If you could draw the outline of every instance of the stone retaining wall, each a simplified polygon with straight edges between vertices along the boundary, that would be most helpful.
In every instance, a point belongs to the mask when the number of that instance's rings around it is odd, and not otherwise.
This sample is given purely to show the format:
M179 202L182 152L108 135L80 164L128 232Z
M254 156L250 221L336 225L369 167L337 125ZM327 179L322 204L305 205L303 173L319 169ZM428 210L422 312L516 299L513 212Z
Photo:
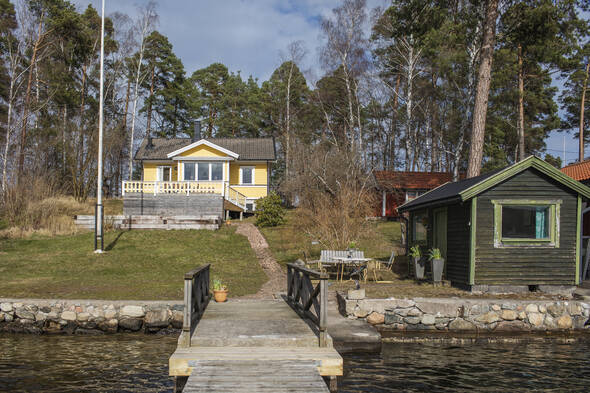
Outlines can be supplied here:
M590 333L590 326L585 326L590 316L590 304L578 301L528 300L436 298L390 299L363 299L355 300L347 299L345 295L337 294L341 313L351 319L365 319L371 324L390 329L404 331L477 331L490 332L586 330Z
M13 299L0 299L0 331L32 333L93 334L115 333L123 331L132 332L142 331L148 333L155 333L164 329L182 329L184 305L180 302L130 301L61 300Z

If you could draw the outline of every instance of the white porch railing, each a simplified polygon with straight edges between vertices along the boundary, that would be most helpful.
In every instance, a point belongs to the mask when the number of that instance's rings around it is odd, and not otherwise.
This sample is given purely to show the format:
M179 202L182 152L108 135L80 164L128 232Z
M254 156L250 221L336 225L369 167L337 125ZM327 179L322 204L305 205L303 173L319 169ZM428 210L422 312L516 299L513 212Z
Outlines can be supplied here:
M246 196L241 193L229 185L225 183L225 191L224 195L227 200L239 207L245 210L246 210Z
M123 196L129 193L140 193L157 195L160 194L184 194L188 195L198 193L205 193L222 195L227 200L246 211L246 196L232 187L226 182L173 181L123 181L122 188L122 192Z
M222 195L224 190L224 182L209 182L187 181L123 181L123 196L128 193L147 193L155 195L160 194L173 194L210 193Z

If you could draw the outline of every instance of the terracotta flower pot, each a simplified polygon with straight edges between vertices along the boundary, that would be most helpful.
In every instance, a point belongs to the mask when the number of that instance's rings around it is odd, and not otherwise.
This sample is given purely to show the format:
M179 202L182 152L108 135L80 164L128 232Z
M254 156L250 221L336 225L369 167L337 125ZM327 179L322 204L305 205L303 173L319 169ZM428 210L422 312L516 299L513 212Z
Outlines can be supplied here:
M216 302L225 302L227 299L228 290L227 289L225 290L214 290L213 292L214 294L214 298Z

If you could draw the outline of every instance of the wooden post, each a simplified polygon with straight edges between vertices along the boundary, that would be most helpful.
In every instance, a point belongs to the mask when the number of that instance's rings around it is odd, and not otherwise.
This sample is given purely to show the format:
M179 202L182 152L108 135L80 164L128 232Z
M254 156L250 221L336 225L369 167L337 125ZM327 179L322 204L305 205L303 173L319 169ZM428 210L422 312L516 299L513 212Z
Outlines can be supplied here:
M183 326L181 335L181 339L179 341L179 346L182 346L186 348L190 347L191 333L192 309L192 279L187 279L185 276L184 285L184 301L183 322Z
M326 347L327 345L326 341L327 319L327 291L326 278L322 276L320 279L320 308L319 325L320 343L320 347Z
M240 221L244 220L243 219L243 211L240 211Z

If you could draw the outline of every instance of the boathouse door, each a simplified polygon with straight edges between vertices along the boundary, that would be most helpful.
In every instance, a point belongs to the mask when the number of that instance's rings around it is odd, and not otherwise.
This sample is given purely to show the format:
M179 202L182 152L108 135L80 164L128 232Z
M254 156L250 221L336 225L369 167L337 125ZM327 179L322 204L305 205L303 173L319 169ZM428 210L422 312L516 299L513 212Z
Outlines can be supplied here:
M441 252L442 256L446 261L447 253L447 211L446 207L444 208L433 210L433 248L438 248ZM445 274L446 270L447 263L445 263L444 268Z

